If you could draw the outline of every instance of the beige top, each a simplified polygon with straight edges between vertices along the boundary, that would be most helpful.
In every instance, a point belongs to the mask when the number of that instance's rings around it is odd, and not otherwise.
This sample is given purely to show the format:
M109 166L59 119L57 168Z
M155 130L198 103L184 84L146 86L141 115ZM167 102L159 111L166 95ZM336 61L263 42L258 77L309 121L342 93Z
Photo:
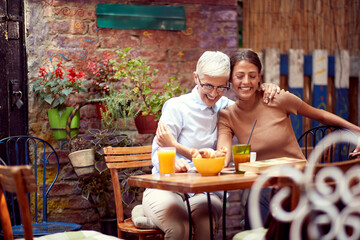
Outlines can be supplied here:
M302 100L293 94L286 91L282 91L268 104L263 103L262 92L256 92L256 102L255 107L249 110L245 110L246 103L238 100L235 104L221 111L218 124L218 132L219 136L223 134L230 135L231 137L235 134L240 143L246 143L250 134L255 119L258 119L250 141L251 147L251 151L257 152L257 160L262 160L280 157L286 157L304 159L305 158L299 146L291 124L290 113L296 114L302 103Z

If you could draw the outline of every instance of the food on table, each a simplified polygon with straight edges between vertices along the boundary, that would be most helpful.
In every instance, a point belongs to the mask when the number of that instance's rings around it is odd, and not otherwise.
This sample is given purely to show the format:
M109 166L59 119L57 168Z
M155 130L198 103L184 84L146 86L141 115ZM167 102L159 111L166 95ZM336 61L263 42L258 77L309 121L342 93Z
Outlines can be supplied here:
M201 156L198 149L192 148L191 148L190 152L192 156L192 158L201 158Z
M190 151L192 158L212 158L223 157L225 156L227 152L227 148L225 147L221 147L220 149L216 151L210 148L204 148L197 150L199 149L192 148Z
M224 157L225 156L227 152L227 148L223 146L223 147L220 148L220 149L215 152L215 157Z

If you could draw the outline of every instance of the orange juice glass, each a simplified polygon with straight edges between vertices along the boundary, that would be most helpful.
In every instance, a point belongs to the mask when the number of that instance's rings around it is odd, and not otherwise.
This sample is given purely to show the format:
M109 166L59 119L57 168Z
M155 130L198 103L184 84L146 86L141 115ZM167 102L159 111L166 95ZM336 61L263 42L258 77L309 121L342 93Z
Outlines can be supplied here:
M176 148L174 147L162 147L157 150L158 157L159 161L159 166L160 174L163 175L168 176L174 173L175 173L175 162Z
M236 173L244 173L239 170L239 163L241 163L250 162L250 158L251 146L246 144L240 144L238 145L233 145L232 147L233 157Z

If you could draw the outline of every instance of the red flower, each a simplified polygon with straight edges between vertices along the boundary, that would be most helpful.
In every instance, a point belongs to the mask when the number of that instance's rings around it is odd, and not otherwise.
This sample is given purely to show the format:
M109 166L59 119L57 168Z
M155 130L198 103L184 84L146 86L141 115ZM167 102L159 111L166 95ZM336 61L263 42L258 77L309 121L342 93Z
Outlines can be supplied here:
M66 71L70 72L66 75L69 77L69 81L73 83L76 81L76 73L74 68L71 68Z
M80 72L77 74L76 75L77 78L79 79L86 76L87 75L83 72L78 71Z
M73 83L76 81L76 78L80 79L81 78L86 76L83 72L79 72L77 75L76 72L74 68L71 68L66 71L70 72L66 75L69 77L69 81Z
M54 72L51 73L55 73L56 78L64 79L63 78L63 74L64 74L61 68L56 68Z
M39 71L40 77L45 78L46 75L48 74L46 70L44 69L46 68L40 68Z

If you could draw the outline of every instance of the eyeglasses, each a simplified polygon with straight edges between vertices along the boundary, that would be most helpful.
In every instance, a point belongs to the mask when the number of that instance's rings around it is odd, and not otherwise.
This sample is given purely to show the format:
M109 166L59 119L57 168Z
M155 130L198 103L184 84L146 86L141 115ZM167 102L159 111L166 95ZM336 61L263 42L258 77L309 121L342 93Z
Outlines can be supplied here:
M199 75L197 74L198 79L201 87L203 87L203 88L206 93L210 93L211 92L215 89L216 89L217 93L223 93L225 91L229 90L229 85L225 87L223 86L218 86L216 87L210 84L204 83L206 84L201 83Z

